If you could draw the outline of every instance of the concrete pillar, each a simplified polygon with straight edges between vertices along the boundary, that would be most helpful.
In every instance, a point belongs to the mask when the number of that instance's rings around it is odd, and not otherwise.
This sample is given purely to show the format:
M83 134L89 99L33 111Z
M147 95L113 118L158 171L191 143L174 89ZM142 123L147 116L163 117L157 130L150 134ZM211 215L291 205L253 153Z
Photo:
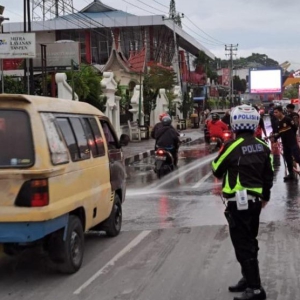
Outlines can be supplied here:
M58 98L70 100L72 100L72 88L67 82L67 77L65 73L57 73L55 76L55 81L57 85L57 88ZM77 94L75 92L75 100L78 101L79 99Z
M104 72L103 75L103 79L101 80L101 84L103 91L103 96L107 98L105 115L109 118L114 127L114 128L117 133L119 138L121 132L120 125L120 110L119 103L120 97L114 95L116 91L117 87L117 83L114 79L114 73L112 72Z
M179 107L182 103L182 94L181 87L179 86L175 86L174 89L174 95L177 97L173 100L173 104L174 102L176 106L176 116L178 115L181 120L183 117L183 115L181 111L180 113Z
M132 108L128 110L132 113L133 113L133 121L137 121L137 120L139 117L139 101L141 95L141 106L142 104L141 111L141 117L140 124L143 125L144 125L144 121L143 102L143 86L137 85L134 88L133 95L131 99L131 104Z
M166 95L166 90L164 89L160 89L156 101L156 107L152 112L151 110L150 122L150 126L154 126L158 121L159 123L159 115L163 113L168 113L169 109L169 103L168 99Z

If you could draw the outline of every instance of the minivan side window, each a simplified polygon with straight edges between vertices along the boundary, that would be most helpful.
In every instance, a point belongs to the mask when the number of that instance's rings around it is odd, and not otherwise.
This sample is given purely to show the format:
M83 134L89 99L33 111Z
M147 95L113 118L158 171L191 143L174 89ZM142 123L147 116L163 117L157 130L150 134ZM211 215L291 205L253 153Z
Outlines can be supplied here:
M79 118L72 117L70 119L77 142L77 145L79 149L81 159L89 159L90 157L90 150L88 144L87 138L83 127L81 122Z
M58 129L55 122L55 116L51 113L41 113L41 117L43 122L47 138L49 150L50 150L51 158L52 163L55 165L69 162L69 157L68 152L63 140L62 136L59 134Z
M105 152L104 141L102 137L97 123L95 119L96 118L84 118L83 121L83 126L87 135L88 141L88 143L92 152L93 157L97 157L104 156Z
M105 137L107 142L108 147L109 151L111 149L118 149L118 143L109 125L106 121L101 120L101 123Z
M90 157L89 149L87 145L87 140L85 136L84 131L79 119L77 118L71 118L71 121L67 118L60 118L60 117L56 119L59 127L60 128L68 148L72 160L74 161L91 158ZM73 130L71 124L71 122L73 126ZM76 132L76 134L73 133Z

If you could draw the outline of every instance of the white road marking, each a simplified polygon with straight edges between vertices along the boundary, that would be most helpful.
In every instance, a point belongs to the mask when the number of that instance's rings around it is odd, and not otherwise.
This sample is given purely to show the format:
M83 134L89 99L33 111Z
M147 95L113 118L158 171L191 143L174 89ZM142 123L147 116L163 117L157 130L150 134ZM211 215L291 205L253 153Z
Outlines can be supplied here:
M207 174L198 181L193 187L193 188L197 188L209 178L212 174L212 172L210 172Z
M122 257L129 252L136 246L147 236L152 232L147 230L143 231L134 239L124 248L117 254L105 265L90 278L73 293L74 294L78 295L101 275L107 273L106 269L112 266Z

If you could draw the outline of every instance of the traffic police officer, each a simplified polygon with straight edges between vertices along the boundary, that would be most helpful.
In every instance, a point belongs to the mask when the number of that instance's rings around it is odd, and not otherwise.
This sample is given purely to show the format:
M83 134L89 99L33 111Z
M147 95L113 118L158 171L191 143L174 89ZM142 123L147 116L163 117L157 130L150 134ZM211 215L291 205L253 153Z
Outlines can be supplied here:
M234 300L260 300L266 299L266 294L261 284L258 261L258 250L259 250L257 238L259 227L259 218L262 206L264 208L270 198L270 191L273 184L273 174L272 157L269 147L261 140L253 136L260 120L260 116L256 109L247 105L242 105L234 108L231 114L231 128L236 134L236 138L226 144L212 164L213 174L218 178L223 178L222 192L227 204L225 215L229 224L230 235L237 259L241 266L243 278L234 286L230 286L228 291L235 292L243 292L240 297L235 297Z

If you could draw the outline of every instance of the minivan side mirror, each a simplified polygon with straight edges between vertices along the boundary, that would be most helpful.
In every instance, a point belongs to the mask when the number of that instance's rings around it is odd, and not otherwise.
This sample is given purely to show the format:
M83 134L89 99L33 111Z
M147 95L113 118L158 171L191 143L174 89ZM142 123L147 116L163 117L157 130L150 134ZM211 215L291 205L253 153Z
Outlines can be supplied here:
M129 136L125 134L122 134L120 137L120 138L119 142L121 146L127 146L130 140Z

